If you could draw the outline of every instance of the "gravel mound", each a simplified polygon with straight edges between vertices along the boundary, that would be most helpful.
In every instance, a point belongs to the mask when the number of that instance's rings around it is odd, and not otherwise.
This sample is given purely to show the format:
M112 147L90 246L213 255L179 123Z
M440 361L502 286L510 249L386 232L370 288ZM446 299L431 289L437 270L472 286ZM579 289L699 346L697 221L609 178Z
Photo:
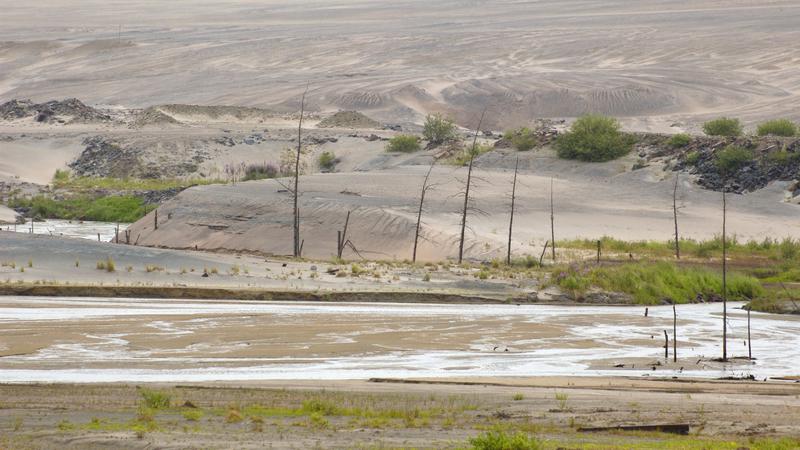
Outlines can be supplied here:
M380 123L356 111L340 111L320 121L317 126L319 128L340 128L363 129L376 129L381 127Z
M48 123L79 123L108 122L112 120L110 116L97 109L88 106L75 98L61 100L53 100L38 104L28 100L12 100L0 105L0 118L7 120L15 120L29 117L33 117L37 122Z

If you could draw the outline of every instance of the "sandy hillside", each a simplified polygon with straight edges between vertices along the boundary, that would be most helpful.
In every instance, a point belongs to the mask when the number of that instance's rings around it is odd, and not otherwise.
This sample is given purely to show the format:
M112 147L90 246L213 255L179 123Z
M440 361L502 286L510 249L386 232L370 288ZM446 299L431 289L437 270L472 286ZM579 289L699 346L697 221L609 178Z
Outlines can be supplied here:
M513 247L516 254L538 254L549 237L549 184L552 176L555 190L556 239L613 237L629 240L652 239L666 241L672 237L672 185L675 173L663 171L659 164L630 172L636 156L599 165L559 160L549 149L521 153L516 222ZM348 236L365 258L407 260L411 255L419 192L427 167L424 158L420 157L364 172L314 174L302 177L300 206L305 257L328 258L335 254L337 231L343 228L347 210L352 211ZM247 249L274 254L291 254L291 196L277 180L190 188L159 208L159 228L155 231L152 213L130 227L141 245L214 249ZM468 222L466 255L480 260L502 255L505 248L514 153L495 151L478 160L473 189L473 210ZM422 259L456 258L465 169L440 164L433 172L432 182L438 184L427 196L419 254ZM798 206L782 202L785 183L777 182L764 189L744 195L730 195L728 231L742 239L773 237L800 237ZM680 188L680 220L683 238L710 239L721 232L721 194L697 187L686 174ZM374 158L389 158L385 153ZM348 250L347 257L357 257Z
M83 2L80 8L65 0L47 0L34 4L6 4L0 23L0 100L78 97L89 103L141 107L171 103L221 104L269 107L279 111L295 111L300 94L308 82L311 110L360 110L382 121L414 121L427 111L447 111L464 124L482 105L490 108L491 126L500 127L526 122L533 117L569 117L592 111L623 117L632 128L650 130L694 127L699 120L714 114L738 115L750 122L775 115L798 118L800 79L798 46L800 5L791 1L642 1L638 2L570 1L515 2L506 0L490 3L469 1L373 3L339 0L311 4L280 0L257 2L242 0L217 4L197 1L169 4L142 1Z

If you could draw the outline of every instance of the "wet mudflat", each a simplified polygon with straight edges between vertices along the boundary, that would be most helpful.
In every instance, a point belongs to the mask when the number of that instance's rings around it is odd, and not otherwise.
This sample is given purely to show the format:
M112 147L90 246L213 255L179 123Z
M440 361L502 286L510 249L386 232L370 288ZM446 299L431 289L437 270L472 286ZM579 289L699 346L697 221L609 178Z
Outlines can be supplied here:
M644 377L777 377L797 375L796 362L800 357L800 317L752 314L752 352L756 360L737 359L725 365L710 360L721 355L722 304L680 305L678 309L678 363L664 360L664 329L672 337L672 307L649 307L649 317L644 317L644 307L513 305L445 305L212 301L14 297L0 297L0 382L189 382L306 379L311 380L364 379L382 377L593 376L634 375ZM739 304L729 304L729 355L748 356L746 314Z

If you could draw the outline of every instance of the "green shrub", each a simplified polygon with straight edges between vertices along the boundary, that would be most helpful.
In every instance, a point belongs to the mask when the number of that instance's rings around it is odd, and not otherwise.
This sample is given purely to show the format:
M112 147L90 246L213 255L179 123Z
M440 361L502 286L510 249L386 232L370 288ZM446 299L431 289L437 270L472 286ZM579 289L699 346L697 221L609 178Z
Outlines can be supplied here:
M500 429L495 429L484 433L468 440L472 450L538 450L543 448L539 441L534 437L521 432L510 434Z
M797 135L798 131L798 126L788 119L778 119L765 122L759 125L757 129L757 134L760 136L774 135L775 136L791 137Z
M412 153L420 150L419 138L417 136L400 134L395 136L390 139L386 146L386 152L393 152Z
M156 410L170 407L171 397L166 392L141 388L140 393L144 407Z
M280 174L280 170L275 164L269 163L256 163L254 164L248 164L244 169L244 176L241 181L250 181L255 180L270 179L278 177Z
M620 131L620 125L616 119L599 115L586 115L575 121L568 132L559 137L556 141L556 149L559 157L567 159L574 159L591 162L600 162L612 160L623 156L631 151L634 141L632 137Z
M752 151L741 147L731 145L718 152L716 155L715 160L718 170L723 173L731 173L739 169L749 162L753 160L754 156Z
M326 151L319 155L318 160L318 164L320 169L327 170L331 170L334 168L338 161L334 153L330 151Z
M699 160L701 154L697 151L691 151L686 154L685 159L686 163L693 166L697 164Z
M430 115L427 115L423 130L423 137L434 145L438 145L456 137L456 128L452 121L437 113Z
M691 141L691 135L683 133L673 135L667 142L667 145L673 148L681 148L687 146Z
M472 143L464 146L462 150L453 156L449 161L450 164L458 166L463 166L468 165L471 158L476 158L482 154L486 153L492 150L492 146L477 144L473 147Z
M703 128L704 133L710 136L724 136L731 137L740 136L743 132L743 128L739 119L733 118L722 117L704 123Z
M503 134L505 139L511 142L512 146L519 151L527 151L533 149L537 143L537 139L535 133L530 129L526 127L516 129L507 131Z

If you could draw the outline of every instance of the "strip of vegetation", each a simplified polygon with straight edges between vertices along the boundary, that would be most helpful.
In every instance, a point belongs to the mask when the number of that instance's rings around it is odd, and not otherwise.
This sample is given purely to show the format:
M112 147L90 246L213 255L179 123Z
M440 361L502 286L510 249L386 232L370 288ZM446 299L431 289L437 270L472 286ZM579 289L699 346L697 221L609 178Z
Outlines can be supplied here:
M206 179L196 178L180 179L176 178L160 179L121 178L101 177L75 177L69 171L57 170L51 183L55 189L62 189L74 192L82 192L100 190L129 191L157 191L187 188L191 186L226 183L220 179Z
M780 240L767 237L761 241L740 241L734 236L728 236L726 244L729 257L747 259L760 258L783 262L792 261L800 262L800 240L785 238ZM599 239L603 252L629 253L637 256L656 257L668 257L674 254L674 241L624 241L605 236ZM680 239L681 254L686 257L706 258L722 256L722 241L719 236L709 240L701 241L690 239ZM593 250L597 248L597 240L584 239L558 241L557 248L563 248Z
M40 195L30 198L14 198L9 201L9 206L14 209L22 209L27 210L27 215L35 219L56 219L132 223L138 220L154 209L155 205L146 205L142 199L131 196L113 196L94 198L87 196L80 196L58 200L44 195Z
M694 302L700 295L705 302L722 296L722 274L699 268L683 268L666 262L650 263L625 264L616 266L585 266L573 265L556 267L552 272L550 282L580 298L593 287L608 292L616 292L630 295L636 304L686 303ZM728 299L734 301L744 301L763 297L764 290L758 280L752 277L729 273L727 285Z

